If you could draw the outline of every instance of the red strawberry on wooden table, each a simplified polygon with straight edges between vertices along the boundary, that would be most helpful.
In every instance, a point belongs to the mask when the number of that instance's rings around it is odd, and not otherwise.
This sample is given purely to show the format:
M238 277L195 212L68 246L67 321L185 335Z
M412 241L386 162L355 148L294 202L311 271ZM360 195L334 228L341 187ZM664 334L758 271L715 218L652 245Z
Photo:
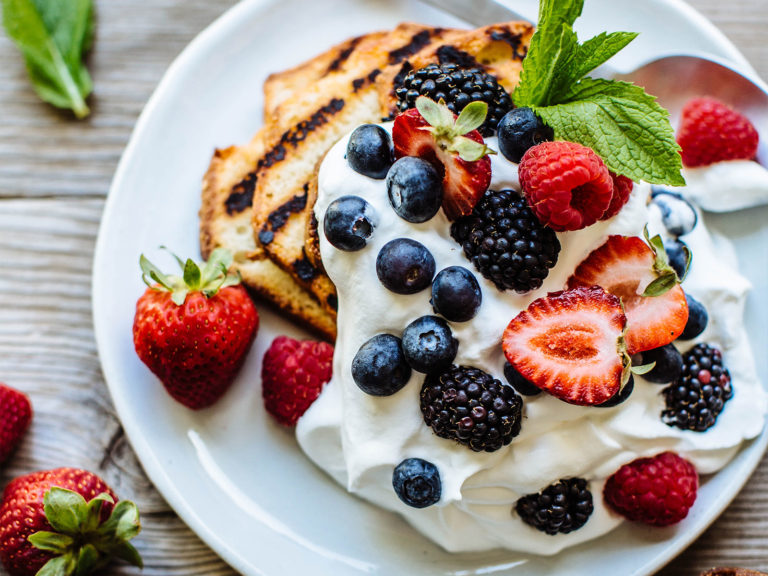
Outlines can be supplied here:
M28 428L32 418L32 408L29 398L23 393L7 385L0 383L0 465L6 460L19 443L22 437Z
M256 309L238 275L228 272L233 257L226 250L218 249L213 251L208 262L201 266L190 259L184 262L176 258L183 271L183 277L164 274L143 256L140 261L145 283L149 286L137 303L133 327L134 346L139 357L161 381L170 395L180 403L192 409L201 409L214 404L230 387L242 365L258 329L259 319Z
M680 280L668 263L661 239L657 236L649 240L650 245L638 237L627 237L614 235L582 261L568 280L568 288L596 285L621 298L627 318L627 331L626 336L627 350L630 355L667 345L680 336L685 327L688 317L687 299L679 284Z
M443 176L443 209L450 220L469 215L491 182L491 163L488 154L494 152L485 146L484 141L477 129L484 121L487 114L487 104L478 101L468 104L457 118L443 102L437 103L422 95L416 101L416 108L409 109L395 118L392 135L396 157L413 156L428 160Z
M142 562L138 552L128 541L140 532L139 514L135 504L129 501L119 501L107 484L93 473L73 468L60 468L37 472L12 480L5 489L0 506L0 561L11 576L55 576L86 575L104 567L114 558L119 558L141 568Z
M616 395L629 378L629 360L624 347L625 316L618 298L599 287L583 287L552 293L533 302L510 322L503 335L502 345L507 361L528 381L565 402L580 405L599 405Z

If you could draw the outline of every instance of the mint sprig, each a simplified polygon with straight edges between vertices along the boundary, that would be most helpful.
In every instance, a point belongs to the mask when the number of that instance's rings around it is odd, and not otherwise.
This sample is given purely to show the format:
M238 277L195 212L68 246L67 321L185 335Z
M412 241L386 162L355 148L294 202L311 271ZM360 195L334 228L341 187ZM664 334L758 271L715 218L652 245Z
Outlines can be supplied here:
M580 44L572 25L583 10L583 0L541 0L538 26L524 61L519 84L512 96L516 107L530 107L554 132L555 138L580 143L591 148L602 157L609 169L637 181L680 186L686 184L681 174L682 162L667 111L640 87L626 82L584 77L610 59L632 41L638 34L626 32L602 33Z

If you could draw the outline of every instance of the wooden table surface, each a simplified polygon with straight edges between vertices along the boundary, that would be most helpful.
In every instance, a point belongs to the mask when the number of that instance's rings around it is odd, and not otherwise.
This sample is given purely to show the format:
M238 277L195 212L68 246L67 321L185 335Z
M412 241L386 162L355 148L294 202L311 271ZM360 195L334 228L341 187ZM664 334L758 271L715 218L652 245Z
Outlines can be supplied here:
M35 420L19 451L0 471L0 486L26 472L65 465L81 467L100 473L122 497L135 500L143 513L143 533L134 541L145 558L147 576L229 575L234 573L179 520L146 478L124 435L103 380L93 334L90 293L93 249L110 181L139 113L171 61L197 33L233 4L236 0L97 0L97 37L88 64L96 83L90 118L82 123L38 101L30 87L20 55L10 41L0 33L0 380L28 392L35 406ZM768 459L764 461L735 502L694 545L660 573L666 575L693 575L715 565L735 565L768 570ZM763 78L768 79L768 5L766 0L689 0L739 47ZM106 572L121 575L138 575L141 571L116 564Z

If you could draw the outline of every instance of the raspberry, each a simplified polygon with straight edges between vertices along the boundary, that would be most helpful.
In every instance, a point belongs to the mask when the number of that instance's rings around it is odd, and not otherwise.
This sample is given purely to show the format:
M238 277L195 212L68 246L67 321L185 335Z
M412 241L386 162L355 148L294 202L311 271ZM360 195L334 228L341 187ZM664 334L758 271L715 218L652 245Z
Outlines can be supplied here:
M698 475L694 465L673 452L664 452L653 457L637 459L623 466L606 480L603 494L606 504L617 512L630 520L657 526L665 526L677 523L686 517L696 498L698 485Z
M611 177L613 181L613 191L610 203L604 214L600 218L600 220L606 220L617 215L621 208L626 204L633 189L634 185L633 181L628 177L610 172Z
M683 164L688 167L703 166L726 160L753 159L756 155L758 144L758 133L748 119L719 100L709 97L692 99L683 108L676 142L681 146Z
M320 394L322 388L330 379L332 374L333 346L325 342L309 341L300 341L284 336L280 336L274 340L264 356L262 368L262 392L266 410L282 424L288 426L293 426Z
M554 141L542 143L529 149L522 158L519 167L519 177L522 188L533 211L542 223L557 231L578 230L595 223L603 215L610 204L614 188L611 176L600 157L589 148L573 142Z

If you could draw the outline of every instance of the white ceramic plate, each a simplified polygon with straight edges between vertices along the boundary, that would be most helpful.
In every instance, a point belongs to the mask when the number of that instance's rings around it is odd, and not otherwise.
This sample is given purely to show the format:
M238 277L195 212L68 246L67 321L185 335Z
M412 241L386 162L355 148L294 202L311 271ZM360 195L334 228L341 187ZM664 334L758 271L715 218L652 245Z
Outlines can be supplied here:
M94 265L93 308L97 341L105 377L127 434L148 475L170 504L195 532L237 570L247 575L332 574L339 576L377 573L384 574L459 575L482 574L595 573L610 565L612 574L647 574L659 568L696 538L726 507L759 461L768 439L765 435L747 446L724 471L705 481L692 515L676 528L659 530L626 526L593 544L578 547L554 558L527 558L504 552L479 555L450 555L438 549L396 517L348 495L301 455L290 431L278 428L263 411L259 385L260 359L274 336L283 333L300 335L302 331L263 308L260 335L234 388L213 408L196 414L175 404L134 354L131 329L135 302L144 289L137 262L142 251L164 266L174 264L158 247L165 244L181 255L198 255L199 184L214 148L246 142L261 122L263 80L271 72L287 68L352 35L392 26L404 20L456 26L460 22L415 2L403 0L246 0L229 11L192 42L169 70L144 111L118 169L105 209ZM749 70L743 58L714 27L686 5L676 0L589 0L578 30L584 35L606 30L635 30L643 33L614 64L624 70L655 55L696 51L709 53ZM768 245L767 211L763 209L707 221L735 239L745 272L761 292L768 292L768 255L760 248ZM749 302L748 326L759 348L765 349L768 308L754 297ZM535 18L536 1L521 0L513 6L529 18ZM764 382L768 371L764 356L759 367Z

